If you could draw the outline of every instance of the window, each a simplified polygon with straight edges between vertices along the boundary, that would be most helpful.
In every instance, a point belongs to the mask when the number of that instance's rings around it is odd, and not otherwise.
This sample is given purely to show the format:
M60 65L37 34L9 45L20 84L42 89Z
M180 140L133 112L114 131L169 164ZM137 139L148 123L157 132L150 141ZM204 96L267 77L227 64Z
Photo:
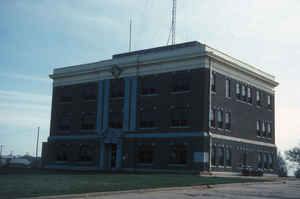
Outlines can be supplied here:
M109 115L109 128L113 128L120 129L123 127L123 112L110 112Z
M268 155L266 154L264 154L264 168L267 169L268 169L268 164L269 160L268 159Z
M88 130L95 129L96 127L96 123L97 117L95 112L85 113L83 112L81 115L81 129Z
M256 122L256 127L257 135L260 136L261 136L260 126L260 122L258 119Z
M226 150L226 166L231 166L231 150L232 149L228 148Z
M262 132L263 136L266 136L266 132L265 123L266 122L262 121Z
M79 161L92 161L93 159L93 149L90 145L86 144L80 144L79 155Z
M67 150L68 152L67 144L58 144L60 145L56 146L56 149L58 149L56 152L56 160L59 161L68 161Z
M258 168L263 168L263 164L262 155L261 153L256 154L258 155L257 161L258 163Z
M63 131L67 131L71 129L72 115L71 113L64 113L61 118L59 122L59 130Z
M273 169L273 158L271 154L269 154L269 159L268 157L269 161L269 168L272 169Z
M141 94L144 95L150 95L155 94L157 93L156 80L154 78L150 78L146 77L142 79L141 87L142 89Z
M215 120L216 110L215 109L211 109L210 112L210 126L212 127L216 127L216 123Z
M224 166L224 148L222 147L218 147L218 165L223 166Z
M270 109L272 109L271 97L269 94L267 97L267 103L268 109L272 110Z
M225 128L226 130L230 130L231 128L231 113L230 112L226 112L225 115Z
M170 146L169 157L168 163L171 164L186 164L187 162L187 150L185 145L183 144L178 144L176 145L172 145Z
M242 85L242 100L245 101L246 101L246 89L245 85Z
M249 86L247 89L247 101L248 103L252 104L252 90Z
M180 72L176 73L173 77L172 82L172 92L176 92L189 91L190 89L190 78L187 72Z
M267 136L271 138L272 136L272 131L271 124L269 121L267 124Z
M186 127L188 126L189 112L190 112L189 108L183 107L177 107L171 111L171 127Z
M215 73L212 73L211 76L211 91L216 92L216 77Z
M241 100L239 99L241 99L240 90L240 84L238 83L236 83L236 95L237 99Z
M223 128L223 111L222 110L218 110L218 128Z
M143 145L139 145L136 150L136 162L138 163L151 164L153 163L154 147L152 144L141 144Z
M95 86L87 86L83 88L83 93L82 93L84 101L85 100L96 100L97 98L97 87Z
M155 128L159 126L159 116L157 111L155 110L152 110L148 111L143 111L141 112L140 123L140 128Z
M216 164L216 147L214 146L212 147L211 156L211 163L214 167Z
M247 153L245 152L241 153L243 154L242 163L243 161L243 166L247 166Z
M231 96L230 84L230 80L228 79L226 79L225 90L226 88L226 93L225 94L227 98L230 98Z
M61 95L60 100L62 102L71 102L72 100L72 87L66 87L62 88L61 93L62 91Z
M259 90L256 90L256 105L260 106L261 104L261 95L260 97L261 94Z
M115 79L111 80L111 97L114 98L119 98L124 97L124 80L120 79Z

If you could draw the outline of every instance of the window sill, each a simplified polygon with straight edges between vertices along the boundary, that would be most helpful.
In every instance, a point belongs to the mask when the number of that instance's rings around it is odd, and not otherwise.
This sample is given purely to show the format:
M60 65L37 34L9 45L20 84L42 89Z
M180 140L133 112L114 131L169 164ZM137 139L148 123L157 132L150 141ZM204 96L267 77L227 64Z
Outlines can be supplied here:
M91 161L79 161L76 163L83 165L89 165L94 163Z
M185 164L170 164L169 162L168 166L175 167L186 167L187 166L186 162Z
M169 92L172 94L182 94L189 93L192 91L190 90L186 90L182 91L175 91Z
M55 161L56 164L66 164L68 162L66 161Z
M144 97L156 96L160 95L158 93L154 93L152 94L142 94L139 96Z
M96 133L96 129L80 129L80 132L83 133Z
M190 126L171 126L168 128L177 129L181 129L190 128Z
M156 130L160 128L158 127L142 127L138 129L142 130Z
M96 102L98 100L96 99L88 99L90 100L84 99L83 102L88 103L92 102Z
M58 130L58 133L61 134L70 134L71 130Z
M136 163L137 166L147 166L148 167L154 165L151 163Z
M121 100L125 98L123 97L111 97L108 99L113 100Z
M59 101L59 104L72 104L72 101Z

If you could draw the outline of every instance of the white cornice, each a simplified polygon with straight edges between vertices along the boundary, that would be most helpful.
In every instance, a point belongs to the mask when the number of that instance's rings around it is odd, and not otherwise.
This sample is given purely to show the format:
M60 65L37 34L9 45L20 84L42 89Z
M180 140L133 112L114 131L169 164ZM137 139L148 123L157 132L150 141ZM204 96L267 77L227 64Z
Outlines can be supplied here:
M240 138L233 137L229 136L222 135L211 133L210 134L212 137L213 138L224 140L232 141L237 142L251 144L263 146L268 147L276 147L276 145L275 144L262 142L256 141Z
M155 49L140 51L134 53L124 54L120 56L116 56L112 59L93 63L55 69L53 74L49 76L54 80L53 85L58 86L81 83L114 78L111 74L112 67L117 66L121 69L122 72L120 77L140 75L156 74L161 73L207 67L209 67L206 57L210 57L213 61L212 69L216 71L228 76L255 86L273 94L275 88L278 84L273 76L254 67L229 56L208 46L201 44L198 42L192 42L185 46L178 43L178 49L176 46L169 49L168 47L162 47Z

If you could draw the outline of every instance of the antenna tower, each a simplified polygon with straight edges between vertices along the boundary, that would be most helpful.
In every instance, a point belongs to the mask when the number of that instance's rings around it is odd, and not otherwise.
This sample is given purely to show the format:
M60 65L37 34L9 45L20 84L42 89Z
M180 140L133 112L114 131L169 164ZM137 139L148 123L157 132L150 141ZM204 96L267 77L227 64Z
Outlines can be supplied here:
M171 25L172 33L172 45L176 44L175 43L176 31L176 14L177 0L173 0L173 4L172 15L172 27Z
M176 31L176 14L177 0L172 0L173 2L172 15L172 19L171 26L167 42L167 46L169 44L170 38L171 36L172 38L172 43L170 44L175 45Z

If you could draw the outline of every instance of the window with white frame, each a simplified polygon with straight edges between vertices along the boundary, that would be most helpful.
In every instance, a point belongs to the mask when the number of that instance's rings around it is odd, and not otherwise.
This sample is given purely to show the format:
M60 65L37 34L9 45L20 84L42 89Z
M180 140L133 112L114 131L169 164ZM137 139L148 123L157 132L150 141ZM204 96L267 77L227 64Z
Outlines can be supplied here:
M215 127L216 126L215 117L216 110L215 109L211 109L210 112L210 125L211 127Z
M269 109L272 109L271 96L269 94L267 97L267 105Z
M231 162L232 157L231 156L231 150L232 149L228 148L226 150L226 166L230 166L229 167L232 165Z
M263 136L266 136L266 132L265 123L266 122L262 121L262 130Z
M261 94L259 90L256 90L256 105L260 106L261 104L261 95L260 97Z
M225 94L227 98L230 98L231 97L230 86L230 80L228 79L226 79L225 87L226 91L226 94Z
M272 131L271 124L269 121L267 124L267 136L271 138L272 136Z
M242 100L245 101L246 101L246 89L245 85L242 85Z
M226 130L230 130L231 128L231 113L230 112L226 112L225 115L225 128Z
M212 73L211 78L211 90L214 92L216 92L216 83L215 80L216 82L216 77L215 73Z
M247 89L247 102L251 104L252 102L252 89L253 88L249 87Z
M241 99L240 88L240 84L238 83L236 83L236 95L237 99Z
M258 119L256 122L256 128L258 137L259 136L261 136L260 126L260 122Z
M218 110L218 128L223 128L223 111L222 110Z

